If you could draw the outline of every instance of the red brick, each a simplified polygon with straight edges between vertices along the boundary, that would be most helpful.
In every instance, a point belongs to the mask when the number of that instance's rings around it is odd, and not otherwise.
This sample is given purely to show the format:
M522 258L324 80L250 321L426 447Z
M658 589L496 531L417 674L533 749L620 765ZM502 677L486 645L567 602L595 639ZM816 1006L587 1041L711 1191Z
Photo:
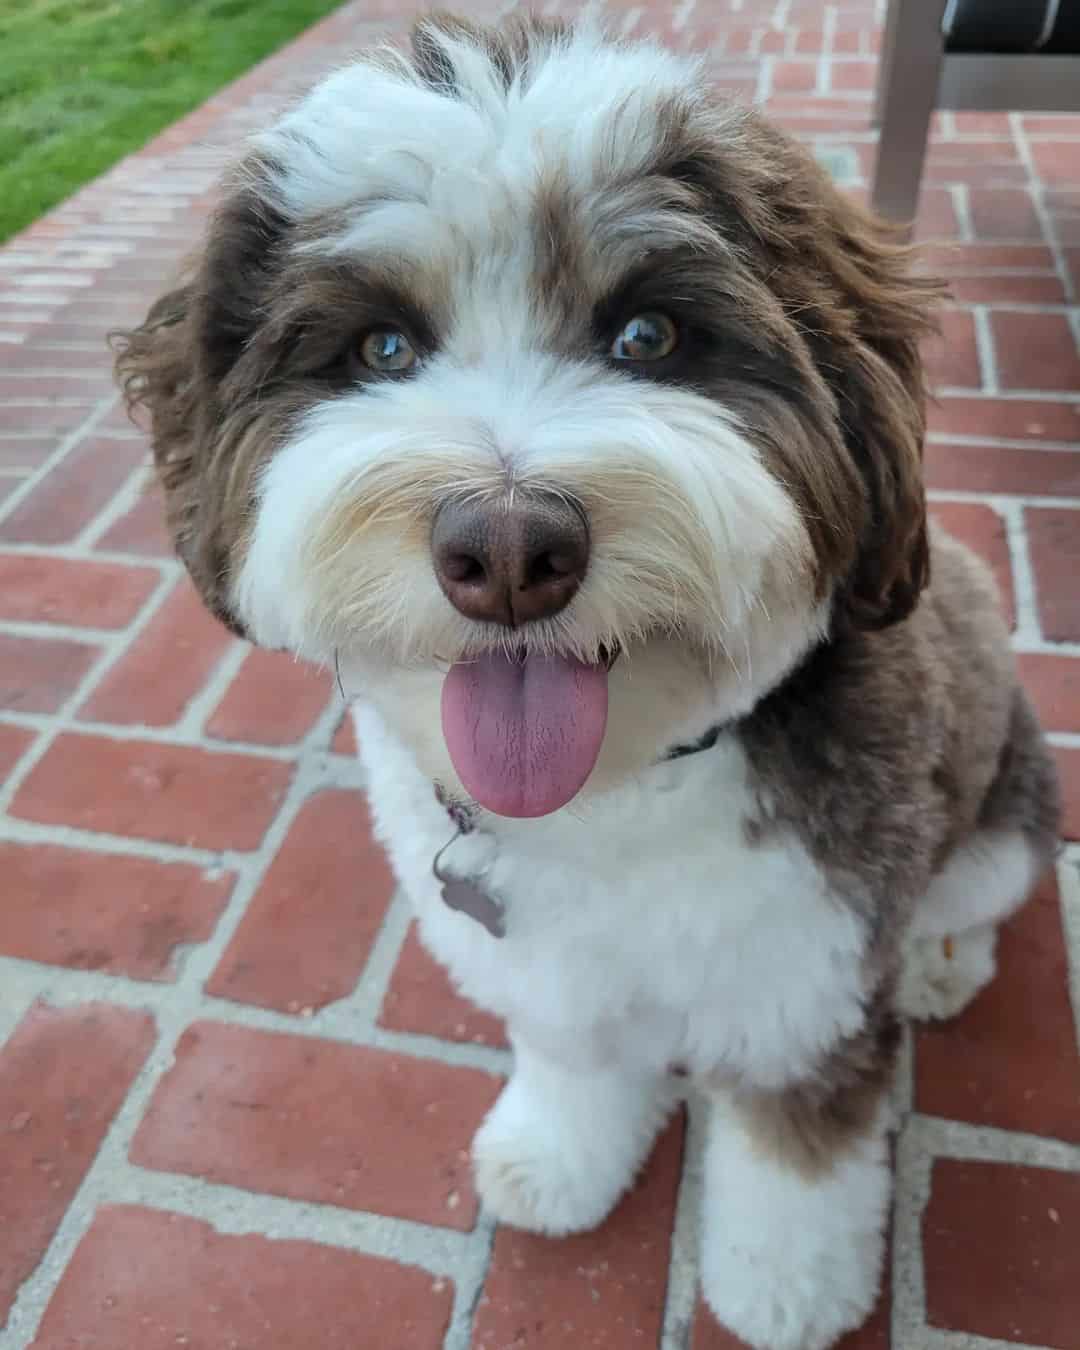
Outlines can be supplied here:
M1014 311L993 311L990 316L999 378L1004 388L1080 391L1080 360L1075 339L1064 315Z
M1080 249L1070 248L1063 251L1065 266L1070 278L1074 293L1080 294Z
M1054 753L1061 782L1064 808L1063 834L1066 839L1072 841L1080 841L1080 750L1062 747L1054 747Z
M253 1190L469 1231L478 1213L469 1160L470 1139L498 1092L498 1080L481 1071L318 1039L203 1022L187 1029L177 1046L174 1065L162 1081L132 1144L131 1158L138 1165L188 1174Z
M1068 989L1068 972L1056 885L1049 879L1029 904L1004 926L999 936L997 976L956 1020L920 1029L917 1039L916 1108L928 1114L1080 1142L1080 1066Z
M363 971L396 886L380 847L373 839L367 805L359 792L326 789L306 801L207 986L210 994L291 1013L320 1008L351 993Z
M119 741L70 732L59 736L23 783L12 806L12 815L50 825L62 825L209 849L257 849L280 804L293 771L291 765L267 758L213 753L195 748L129 740Z
M1024 129L1026 134L1033 137L1047 136L1054 137L1077 135L1078 122L1075 116L1064 113L1050 114L1024 115L1022 119Z
M921 241L957 238L959 231L959 225L951 195L946 188L924 185L920 195L918 213L915 225L915 237Z
M1021 244L975 243L966 242L923 247L918 255L925 270L947 274L951 282L957 276L978 275L989 270L1011 270L1021 272L1037 270L1050 274L1055 270L1053 256L1044 245Z
M234 639L206 610L191 583L183 578L125 654L113 666L79 710L80 719L164 727L179 720L191 699L201 690Z
M20 712L55 713L74 692L101 653L99 648L68 640L24 637L0 633L0 707Z
M949 282L949 291L952 298L959 303L1006 304L1064 304L1066 299L1064 286L1056 276L987 276L952 277Z
M1080 443L1080 404L1031 400L958 397L949 396L929 405L928 424L931 432L964 436L976 439L983 437L1020 440L1033 439Z
M1030 148L1036 174L1043 183L1052 186L1073 187L1080 179L1080 141L1032 141Z
M772 90L778 93L809 93L815 89L817 81L818 62L811 60L779 60L774 63L772 75Z
M145 447L139 440L93 437L79 445L55 466L0 527L0 535L6 540L47 545L71 541L93 520L126 481L145 456Z
M939 316L940 334L926 343L923 354L928 377L932 384L948 386L963 386L978 388L982 384L976 341L974 319L971 313L964 309L944 309Z
M153 569L109 563L24 554L0 554L0 619L116 629L124 627L131 622L159 582L159 573Z
M831 89L835 92L867 92L875 89L877 67L876 63L871 61L834 61L831 66Z
M37 469L59 447L56 438L44 437L18 436L10 439L0 439L0 468L28 470Z
M0 785L25 751L34 740L36 733L18 726L0 723Z
M0 433L14 433L41 438L59 438L67 435L86 421L94 410L94 403L31 403L23 401L0 400ZM4 320L0 314L0 326Z
M289 654L256 648L250 651L207 725L207 734L218 739L272 745L291 745L302 739L311 729L326 707L333 688L333 679L325 672L298 661Z
M499 1350L521 1346L533 1350L624 1350L629 1346L658 1346L665 1300L670 1243L683 1143L682 1120L668 1128L639 1183L602 1227L594 1233L553 1240L502 1227L497 1231L490 1268L475 1316L472 1350Z
M334 733L330 748L335 753L352 757L357 755L358 749L353 718L350 711L346 708Z
M165 510L160 486L152 481L139 495L133 506L113 523L100 538L96 546L101 549L157 558L172 557L174 552L173 542L165 524Z
M1080 641L1080 510L1031 508L1025 511L1030 556L1037 580L1037 604L1043 635L1053 641Z
M452 1310L453 1285L414 1267L309 1242L217 1233L210 1225L187 1216L129 1206L106 1206L99 1210L74 1255L44 1315L33 1350L72 1350L76 1347L136 1347L140 1350L175 1350L182 1346L270 1350L311 1350L313 1338L320 1350L346 1350L378 1346L401 1350L441 1350Z
M147 1014L100 1003L57 1009L38 1003L28 1011L0 1052L0 1127L4 1141L0 1153L0 1319L4 1318L22 1281L36 1268L93 1160L105 1134L155 1039L153 1019Z
M1080 455L1071 452L1008 448L983 445L944 444L931 441L926 444L924 454L926 484L932 490L1001 493L1021 495L1080 496Z
M6 378L0 370L0 399L5 399L8 394L16 394L20 399L40 401L63 400L93 404L112 393L114 389L113 381L107 371L89 372L81 370L72 370L66 373L34 375L20 372Z
M1050 731L1080 733L1080 658L1047 654L1024 653L1017 656L1020 678L1033 699L1043 726Z
M1058 1171L997 1163L942 1159L933 1166L931 1196L922 1222L928 1322L933 1326L1064 1350L1075 1350L1080 1316L1080 1285L1076 1277L1077 1234L1080 1230L1080 1176Z
M1011 627L1015 627L1016 611L1008 541L1004 521L991 507L980 504L934 502L931 506L931 514L951 535L968 545L991 566L1000 591L1003 605Z
M1009 115L1005 113L956 111L952 113L957 137L962 138L973 136L1006 137L1011 134Z
M427 951L420 939L417 926L414 922L409 930L379 1014L379 1025L387 1029L428 1035L448 1041L505 1047L507 1043L504 1025L500 1020L481 1010L457 992L447 972Z
M0 873L4 878L4 918L0 949L6 955L64 967L94 970L146 980L173 980L177 974L172 961L179 946L208 940L232 889L232 874L209 877L203 869L188 865L71 849L52 844L0 843Z
M974 232L979 239L1023 239L1042 240L1043 234L1028 191L1024 189L992 189L971 188L968 195L970 211Z

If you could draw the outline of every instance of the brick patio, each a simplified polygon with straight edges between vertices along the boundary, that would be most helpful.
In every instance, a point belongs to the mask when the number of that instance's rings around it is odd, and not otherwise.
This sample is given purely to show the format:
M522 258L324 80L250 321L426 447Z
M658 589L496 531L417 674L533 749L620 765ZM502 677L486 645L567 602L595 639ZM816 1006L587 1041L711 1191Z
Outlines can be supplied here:
M0 250L0 1325L0 1350L93 1346L117 1350L358 1350L734 1349L698 1305L694 1264L699 1139L679 1124L664 1137L640 1185L600 1233L557 1243L497 1230L478 1212L466 1162L469 1139L508 1067L499 1026L455 997L422 951L365 824L361 774L330 678L238 643L204 616L169 549L147 473L145 441L119 408L102 343L105 329L139 318L200 226L222 149L347 49L404 25L397 0L355 0ZM916 1033L904 1055L891 1285L873 1321L844 1350L984 1350L1004 1344L1079 1350L1080 1335L1080 435L1080 118L944 114L936 128L919 231L956 297L931 358L939 393L925 458L935 512L993 562L1012 610L1022 670L1051 734L1066 782L1068 846L1052 879L1004 936L999 980L952 1026ZM717 79L809 140L860 194L875 153L868 115L882 7L873 0L654 0L650 6L613 5L622 22L710 52Z

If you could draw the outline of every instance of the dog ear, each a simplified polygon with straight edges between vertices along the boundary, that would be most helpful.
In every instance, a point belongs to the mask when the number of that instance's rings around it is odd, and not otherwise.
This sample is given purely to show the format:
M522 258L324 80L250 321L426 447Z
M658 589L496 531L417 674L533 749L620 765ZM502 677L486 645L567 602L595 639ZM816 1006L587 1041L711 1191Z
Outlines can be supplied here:
M116 374L132 416L141 406L149 413L154 463L165 494L167 519L177 551L208 608L231 630L244 635L228 601L230 543L236 538L235 506L227 492L229 425L223 387L255 329L259 306L269 285L271 260L282 225L248 176L248 183L231 191L211 222L202 252L188 263L184 282L155 301L141 326L111 334Z
M939 283L912 274L913 251L896 240L894 231L859 208L826 180L827 227L818 237L819 264L834 285L842 308L815 359L835 395L843 438L864 483L869 513L855 564L840 594L841 617L860 629L881 629L908 617L929 580L930 565L922 463L926 393L920 343L935 330L932 310L941 290Z
M739 237L741 256L756 259L756 269L784 310L792 339L806 349L832 407L840 437L862 485L861 500L851 502L849 520L859 532L854 561L840 581L835 612L837 621L865 629L883 628L909 615L929 577L929 558L922 466L926 395L919 343L937 330L933 314L944 287L913 272L914 255L895 229L874 218L839 191L821 165L792 138L751 111L739 115L735 123L729 110L721 113L720 136L715 123L679 161L680 175L724 213L718 227Z

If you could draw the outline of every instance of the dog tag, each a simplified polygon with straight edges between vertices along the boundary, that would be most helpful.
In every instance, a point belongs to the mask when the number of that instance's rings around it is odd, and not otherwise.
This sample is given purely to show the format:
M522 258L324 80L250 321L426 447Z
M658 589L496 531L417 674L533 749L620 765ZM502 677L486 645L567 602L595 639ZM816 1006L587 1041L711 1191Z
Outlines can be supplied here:
M442 888L442 898L449 907L466 915L476 921L493 937L498 939L505 936L505 921L502 903L471 881L452 877L444 881Z

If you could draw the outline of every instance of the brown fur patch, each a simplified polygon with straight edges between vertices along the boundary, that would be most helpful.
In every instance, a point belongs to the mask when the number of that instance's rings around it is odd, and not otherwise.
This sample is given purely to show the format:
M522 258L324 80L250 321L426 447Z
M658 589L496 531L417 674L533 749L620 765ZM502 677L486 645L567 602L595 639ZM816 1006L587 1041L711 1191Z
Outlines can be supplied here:
M891 1084L899 1045L899 1025L882 997L869 1015L865 1028L834 1047L812 1079L777 1092L759 1092L736 1096L735 1105L756 1149L812 1180L828 1173L858 1140L870 1134Z

